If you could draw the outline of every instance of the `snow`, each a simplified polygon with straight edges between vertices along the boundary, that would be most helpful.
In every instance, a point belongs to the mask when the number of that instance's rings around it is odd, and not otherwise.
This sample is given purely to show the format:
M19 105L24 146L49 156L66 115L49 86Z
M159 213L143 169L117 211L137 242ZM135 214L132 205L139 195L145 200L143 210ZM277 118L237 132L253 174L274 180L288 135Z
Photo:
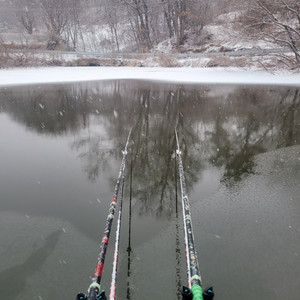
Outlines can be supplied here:
M300 86L300 73L292 73L287 71L283 71L272 74L265 71L237 69L238 68L190 68L186 67L180 68L164 68L160 67L156 68L120 67L53 67L49 68L16 69L6 70L0 70L0 86L20 85L35 84L76 82L102 80L127 79L145 80L171 82L178 83L203 84L245 84L262 85L266 84L271 85Z
M247 10L239 10L226 13L221 15L217 17L215 22L212 22L204 27L204 31L205 31L211 35L210 39L206 43L205 47L205 51L209 52L214 51L218 52L223 48L234 51L234 50L247 49L271 49L278 46L271 42L257 38L250 37L245 31L245 27L241 19L245 19L245 15L247 14Z

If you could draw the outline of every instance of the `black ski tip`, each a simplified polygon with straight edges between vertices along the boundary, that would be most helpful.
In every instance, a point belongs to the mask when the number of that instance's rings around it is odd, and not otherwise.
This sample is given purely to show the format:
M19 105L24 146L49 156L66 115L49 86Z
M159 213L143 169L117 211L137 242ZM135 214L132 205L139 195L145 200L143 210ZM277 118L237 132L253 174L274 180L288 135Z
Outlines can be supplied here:
M106 291L102 291L98 297L97 296L97 300L107 300L107 298L105 292Z
M203 296L204 300L209 300L213 299L215 294L214 295L213 287L208 287L210 288L206 288L203 292Z
M75 299L76 300L87 300L87 296L85 295L86 294L81 293L77 294L77 295Z
M191 289L185 286L183 286L182 291L182 300L191 300L193 299L193 295Z

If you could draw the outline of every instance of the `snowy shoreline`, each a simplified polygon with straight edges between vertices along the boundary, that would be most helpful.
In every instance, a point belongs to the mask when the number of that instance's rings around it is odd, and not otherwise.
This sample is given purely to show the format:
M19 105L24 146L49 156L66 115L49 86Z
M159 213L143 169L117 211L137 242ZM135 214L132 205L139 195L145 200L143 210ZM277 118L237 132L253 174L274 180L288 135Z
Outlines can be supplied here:
M246 85L265 85L300 86L300 73L294 73L283 71L278 71L275 75L265 71L257 70L247 70L235 68L191 68L185 67L177 68L147 67L143 68L139 67L49 67L47 68L38 68L18 69L0 70L0 87L6 86L21 85L55 83L65 83L104 80L111 80L126 79L156 81L192 84L223 84Z

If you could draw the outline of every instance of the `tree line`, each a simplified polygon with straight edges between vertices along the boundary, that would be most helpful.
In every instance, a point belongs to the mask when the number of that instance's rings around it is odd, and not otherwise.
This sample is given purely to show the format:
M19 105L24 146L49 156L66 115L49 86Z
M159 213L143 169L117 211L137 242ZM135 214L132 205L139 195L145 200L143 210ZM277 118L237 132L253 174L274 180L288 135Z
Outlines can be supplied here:
M192 35L200 37L205 26L213 23L220 14L233 11L239 12L238 17L244 29L242 34L246 34L254 38L269 41L277 45L287 47L293 52L294 56L287 58L287 62L300 64L300 0L250 0L246 2L242 0L218 0L212 1L204 0L83 0L17 0L12 4L15 8L18 26L29 35L39 32L47 33L47 49L57 49L60 44L73 50L96 50L100 48L109 51L128 51L147 52L164 40L171 39L174 49L180 52L188 37ZM199 38L196 43L205 43ZM226 26L226 19L223 24Z
M125 46L130 45L131 50L144 51L148 51L155 45L168 38L174 38L177 47L183 44L187 31L192 30L198 32L202 29L207 20L207 15L209 4L208 0L99 0L39 0L19 0L14 3L18 7L17 16L18 20L23 29L26 33L31 34L42 29L47 32L49 39L48 48L54 48L57 44L63 40L74 49L78 48L78 44L85 45L84 36L88 33L95 36L94 30L102 31L104 37L103 42L112 50L118 51Z

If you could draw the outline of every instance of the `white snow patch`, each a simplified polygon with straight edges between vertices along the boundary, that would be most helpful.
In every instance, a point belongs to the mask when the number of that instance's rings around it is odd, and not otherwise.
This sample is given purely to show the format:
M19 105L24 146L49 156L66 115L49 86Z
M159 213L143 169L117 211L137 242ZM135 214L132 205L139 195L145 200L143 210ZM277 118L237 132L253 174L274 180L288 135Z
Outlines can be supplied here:
M217 20L225 22L231 21L235 21L237 18L241 16L242 12L240 11L235 11L227 13L221 15L217 17Z

